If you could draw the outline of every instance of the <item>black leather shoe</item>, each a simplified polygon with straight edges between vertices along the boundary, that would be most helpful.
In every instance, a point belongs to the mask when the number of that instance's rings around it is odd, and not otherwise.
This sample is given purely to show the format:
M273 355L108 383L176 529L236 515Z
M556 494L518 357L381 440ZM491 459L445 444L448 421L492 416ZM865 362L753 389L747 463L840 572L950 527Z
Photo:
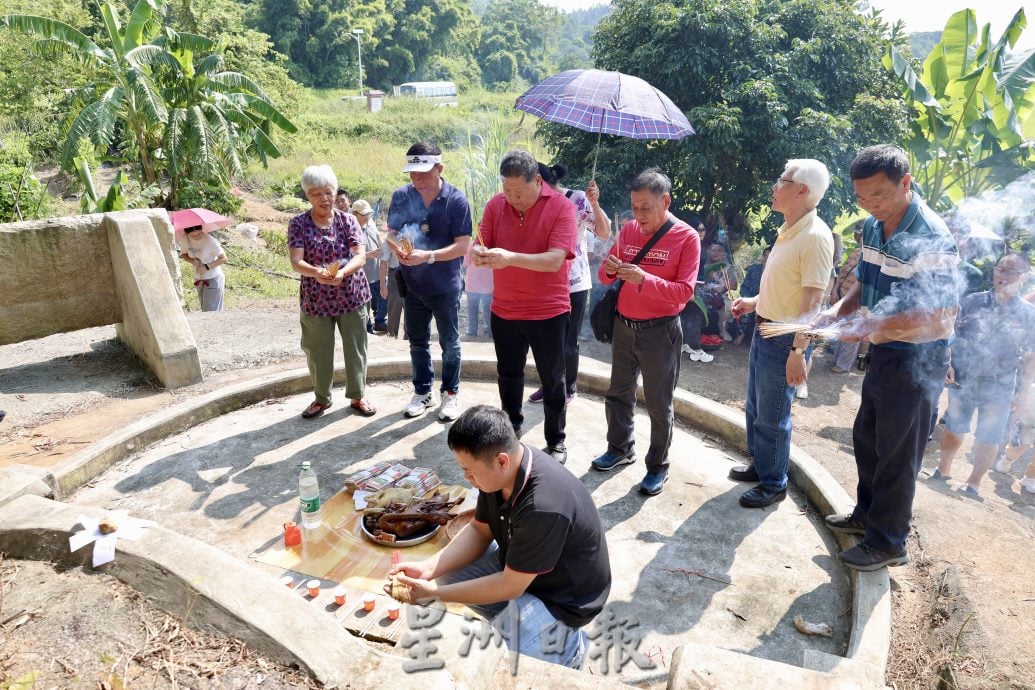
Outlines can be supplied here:
M769 506L782 501L786 498L787 493L786 489L775 491L768 489L760 484L741 495L739 502L741 506L748 508L761 508Z
M561 443L553 446L549 446L543 449L545 453L551 456L561 464L565 464L567 456L565 444Z
M760 480L756 470L752 464L751 464L732 467L728 474L729 479L736 481L749 482L759 482Z

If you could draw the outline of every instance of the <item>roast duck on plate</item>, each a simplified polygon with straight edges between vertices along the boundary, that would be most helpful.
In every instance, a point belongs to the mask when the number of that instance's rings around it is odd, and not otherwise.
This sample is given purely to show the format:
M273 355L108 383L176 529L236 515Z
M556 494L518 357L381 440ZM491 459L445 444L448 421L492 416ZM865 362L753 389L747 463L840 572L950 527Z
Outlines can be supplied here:
M368 532L375 535L379 532L393 535L398 538L404 539L424 531L433 525L446 525L455 515L450 513L451 509L463 501L436 492L430 496L423 498L406 500L404 496L388 496L387 499L398 498L403 500L392 500L380 506L376 499L372 506L371 499L378 496L375 494L367 498L367 508L364 512L363 521Z

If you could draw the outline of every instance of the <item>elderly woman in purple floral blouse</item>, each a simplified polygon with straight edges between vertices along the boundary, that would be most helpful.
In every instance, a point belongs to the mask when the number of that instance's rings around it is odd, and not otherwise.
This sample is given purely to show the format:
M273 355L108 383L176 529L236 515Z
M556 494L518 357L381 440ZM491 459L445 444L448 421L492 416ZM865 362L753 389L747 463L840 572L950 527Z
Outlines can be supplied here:
M304 418L317 417L332 405L331 392L334 364L335 327L342 337L346 373L346 396L352 400L350 407L366 417L375 414L377 409L365 398L367 337L364 307L371 297L369 284L363 270L365 262L365 237L354 216L334 208L338 182L330 165L309 166L302 172L301 185L312 209L293 218L289 223L288 243L292 268L301 275L300 299L301 347L305 352L316 399L301 413Z

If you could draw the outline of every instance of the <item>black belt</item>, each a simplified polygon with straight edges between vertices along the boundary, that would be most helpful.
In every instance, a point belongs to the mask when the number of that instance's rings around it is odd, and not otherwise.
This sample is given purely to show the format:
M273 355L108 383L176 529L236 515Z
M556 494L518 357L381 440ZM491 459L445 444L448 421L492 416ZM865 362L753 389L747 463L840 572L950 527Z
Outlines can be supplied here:
M769 323L773 322L772 320L762 316L756 312L755 315L756 319L756 323Z
M631 329L637 331L652 328L668 322L676 318L676 315L644 320L635 320L627 318L619 313L617 315L618 319Z

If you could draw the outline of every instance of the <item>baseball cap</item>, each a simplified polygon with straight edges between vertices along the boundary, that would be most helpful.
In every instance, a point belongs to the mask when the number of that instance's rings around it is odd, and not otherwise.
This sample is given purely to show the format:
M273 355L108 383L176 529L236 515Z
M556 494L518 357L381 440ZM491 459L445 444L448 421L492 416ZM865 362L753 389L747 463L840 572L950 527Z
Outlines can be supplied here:
M403 172L425 172L429 171L436 165L442 163L441 156L437 155L414 154L406 156L406 164Z

